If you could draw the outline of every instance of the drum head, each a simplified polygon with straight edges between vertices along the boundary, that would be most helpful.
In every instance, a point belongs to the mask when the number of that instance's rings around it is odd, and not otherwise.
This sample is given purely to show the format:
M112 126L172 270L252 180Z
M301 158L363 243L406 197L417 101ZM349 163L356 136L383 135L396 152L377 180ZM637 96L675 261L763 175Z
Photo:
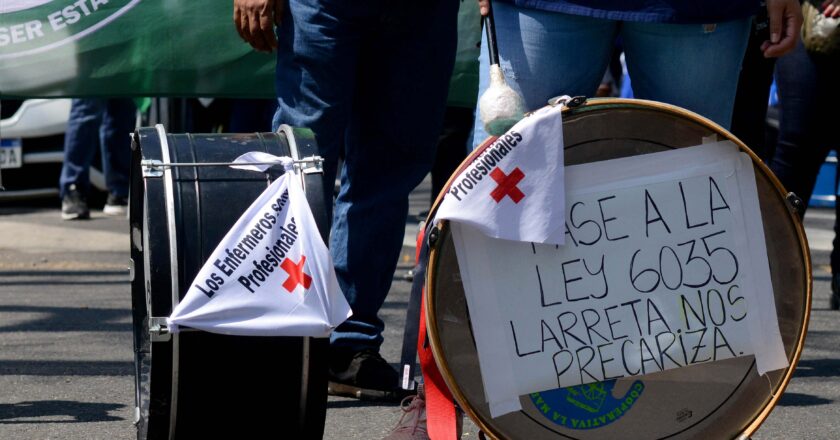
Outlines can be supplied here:
M542 397L520 396L521 411L492 418L486 400L462 282L451 234L446 221L439 225L439 238L432 244L426 282L426 314L430 341L438 366L458 403L485 433L497 438L536 439L562 438L577 439L614 438L651 439L732 438L753 433L768 415L791 378L802 349L810 311L811 289L811 271L809 253L801 222L789 207L780 183L760 160L732 135L712 122L685 110L664 104L635 100L601 99L564 111L565 165L587 163L698 145L706 142L731 140L752 157L754 166L780 332L790 366L759 377L752 355L676 369L650 375L631 377L544 393ZM553 400L574 400L573 396L595 392L617 403L621 411L609 413L580 404L567 415L547 410ZM560 417L580 417L589 424L574 428L552 421ZM462 169L484 150L480 147L465 160Z

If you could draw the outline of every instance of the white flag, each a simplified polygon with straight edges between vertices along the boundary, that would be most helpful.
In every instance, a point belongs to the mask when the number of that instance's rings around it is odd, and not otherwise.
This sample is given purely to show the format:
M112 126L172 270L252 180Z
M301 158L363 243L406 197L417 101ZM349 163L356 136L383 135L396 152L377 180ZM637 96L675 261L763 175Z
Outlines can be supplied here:
M512 240L556 244L563 244L565 235L564 218L565 209L563 147L561 106L544 108L521 120L482 153L454 179L437 213L436 220L448 219L473 226L490 237Z
M273 160L284 165L288 171L270 185L246 211L222 240L199 272L185 296L167 320L173 333L181 326L224 334L260 336L300 336L325 337L352 313L339 287L329 252L321 237L306 200L299 178L292 170L292 159L266 155L254 155L250 153L239 157L236 162L265 162ZM261 170L269 167L244 165L235 168Z

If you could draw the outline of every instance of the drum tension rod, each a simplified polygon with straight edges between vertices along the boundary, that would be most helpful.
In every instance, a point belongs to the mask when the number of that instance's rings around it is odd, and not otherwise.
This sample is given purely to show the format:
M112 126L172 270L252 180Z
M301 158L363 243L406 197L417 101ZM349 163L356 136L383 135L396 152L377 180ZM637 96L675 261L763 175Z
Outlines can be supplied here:
M140 161L144 177L162 177L164 168L183 167L225 167L233 165L278 165L281 163L275 162L254 162L246 163L224 162L162 162L158 160L150 159L145 159ZM292 160L296 166L300 170L305 174L318 173L323 173L323 158L319 156L309 156L301 159Z

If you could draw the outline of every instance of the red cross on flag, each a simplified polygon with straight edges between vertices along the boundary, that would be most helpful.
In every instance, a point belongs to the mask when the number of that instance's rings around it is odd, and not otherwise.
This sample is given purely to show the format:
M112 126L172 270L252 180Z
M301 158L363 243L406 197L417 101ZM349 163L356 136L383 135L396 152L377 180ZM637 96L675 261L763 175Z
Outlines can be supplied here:
M189 327L222 334L261 336L300 336L325 337L352 313L339 287L329 252L319 233L291 159L253 152L239 157L235 162L281 162L286 168L286 173L272 183L245 212L221 241L202 267L183 299L174 310L168 321L172 332L177 332L179 327ZM236 168L263 171L271 165L236 165Z
M289 293L293 293L300 284L304 289L308 289L310 287L312 279L308 274L306 274L303 267L306 260L305 255L302 255L300 260L297 264L287 257L279 266L289 275L283 285L283 286Z
M490 237L512 240L556 244L563 244L565 233L565 205L562 122L561 106L543 108L521 120L506 133L486 147L450 181L451 184L437 213L436 219L460 222L476 228Z

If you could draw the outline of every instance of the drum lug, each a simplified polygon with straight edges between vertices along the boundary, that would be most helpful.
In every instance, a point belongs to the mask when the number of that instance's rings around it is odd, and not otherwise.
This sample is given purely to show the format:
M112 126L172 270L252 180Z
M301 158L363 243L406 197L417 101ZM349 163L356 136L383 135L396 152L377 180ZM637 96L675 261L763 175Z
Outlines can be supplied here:
M295 166L304 174L317 174L315 173L323 174L323 158L319 156L308 156L303 158L296 162Z
M439 237L439 231L438 227L435 226L430 230L428 236L427 240L430 247L434 247Z
M145 159L141 161L141 165L143 177L162 177L164 173L163 169L162 162L158 160Z
M578 107L586 103L587 99L585 96L579 96L571 97L567 95L560 96L554 97L548 100L548 105L552 106L552 107L560 105L570 109Z
M793 192L789 192L786 197L789 209L794 213L801 219L804 217L805 209L804 201L794 193Z
M168 342L171 338L171 334L165 317L149 317L149 328L150 338L152 342Z

